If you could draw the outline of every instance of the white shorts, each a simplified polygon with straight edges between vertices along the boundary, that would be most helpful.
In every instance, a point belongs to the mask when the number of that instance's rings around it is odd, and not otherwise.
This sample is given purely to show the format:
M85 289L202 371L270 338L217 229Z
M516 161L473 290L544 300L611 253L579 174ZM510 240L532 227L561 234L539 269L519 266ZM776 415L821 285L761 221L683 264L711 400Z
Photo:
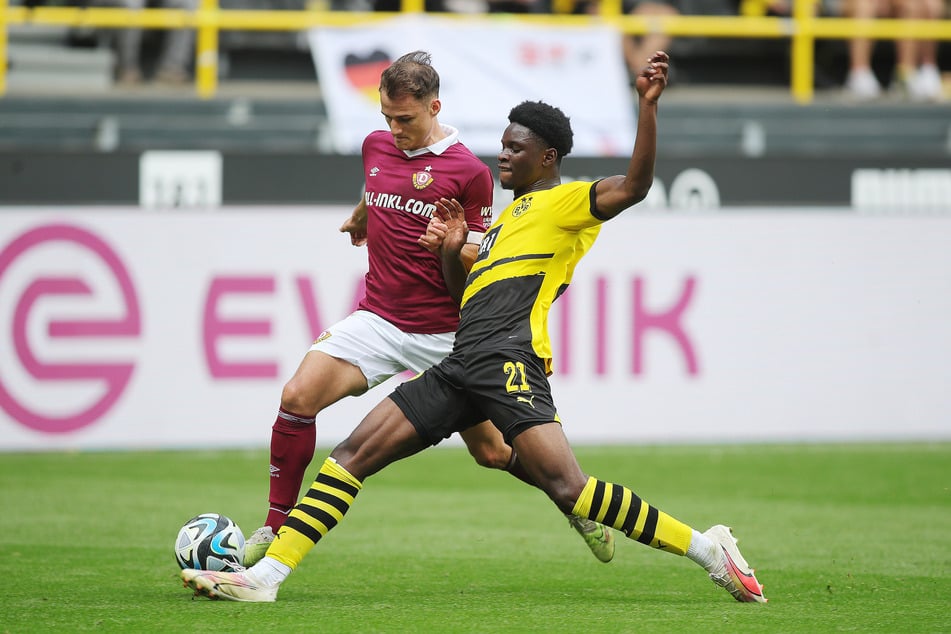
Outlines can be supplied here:
M441 361L452 350L455 333L423 334L406 333L382 318L368 311L359 310L324 331L310 349L320 351L333 357L352 363L362 371L370 388L375 386L400 373L408 370L419 373Z

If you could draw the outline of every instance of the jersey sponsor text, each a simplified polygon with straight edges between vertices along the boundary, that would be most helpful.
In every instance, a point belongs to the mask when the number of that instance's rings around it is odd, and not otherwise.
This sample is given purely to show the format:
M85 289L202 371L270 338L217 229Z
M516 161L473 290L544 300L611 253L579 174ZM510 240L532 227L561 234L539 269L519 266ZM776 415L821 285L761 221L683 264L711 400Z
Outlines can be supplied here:
M367 191L365 194L366 205L406 212L413 214L431 218L435 209L435 205L427 202L412 198L407 199L404 204L403 195L388 193Z

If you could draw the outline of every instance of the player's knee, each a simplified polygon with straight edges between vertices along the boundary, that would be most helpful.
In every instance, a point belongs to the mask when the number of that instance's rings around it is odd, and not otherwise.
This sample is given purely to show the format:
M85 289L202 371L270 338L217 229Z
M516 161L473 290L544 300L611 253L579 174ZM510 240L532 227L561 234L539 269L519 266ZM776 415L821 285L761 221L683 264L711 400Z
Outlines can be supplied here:
M291 379L283 388L281 399L281 407L286 410L303 416L310 415L316 415L313 399L303 387L297 382Z
M503 444L498 447L487 444L481 444L474 447L470 446L468 450L478 465L487 468L504 470L508 468L510 461L512 452L511 448Z

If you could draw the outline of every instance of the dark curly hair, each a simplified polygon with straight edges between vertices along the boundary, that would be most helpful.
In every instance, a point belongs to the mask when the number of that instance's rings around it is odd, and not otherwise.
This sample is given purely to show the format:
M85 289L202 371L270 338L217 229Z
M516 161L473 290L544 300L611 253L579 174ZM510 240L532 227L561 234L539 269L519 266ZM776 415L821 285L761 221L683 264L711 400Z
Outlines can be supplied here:
M431 66L431 55L424 51L416 51L403 55L382 72L379 91L391 98L397 98L404 95L410 95L419 100L439 96L440 82L439 73Z
M511 109L508 119L510 123L518 124L527 128L544 143L557 151L559 160L570 153L573 145L573 132L570 125L570 119L558 108L542 102L525 101Z

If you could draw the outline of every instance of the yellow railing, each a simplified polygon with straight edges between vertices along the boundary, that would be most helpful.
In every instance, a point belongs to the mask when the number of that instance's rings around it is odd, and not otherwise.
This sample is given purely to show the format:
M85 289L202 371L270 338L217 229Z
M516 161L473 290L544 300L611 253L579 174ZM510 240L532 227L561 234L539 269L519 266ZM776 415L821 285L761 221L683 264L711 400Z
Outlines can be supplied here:
M805 104L813 100L814 44L816 39L847 39L858 36L876 39L918 39L951 40L951 20L899 20L891 19L859 20L813 17L813 0L795 0L793 17L705 16L634 16L621 14L621 0L601 0L602 12L599 16L534 14L513 16L458 14L439 14L450 19L479 20L515 19L526 22L583 28L594 23L608 23L626 34L664 33L676 37L781 38L791 39L791 92L797 102ZM222 10L216 0L201 0L198 10L147 9L137 11L115 8L35 7L8 6L8 0L0 0L0 96L6 93L7 25L54 25L78 27L113 28L137 27L155 29L196 28L196 90L201 98L213 98L217 89L218 32L223 30L270 31L297 31L320 27L349 27L392 18L394 13L316 10L294 11L250 10ZM403 0L403 13L423 12L423 0Z

